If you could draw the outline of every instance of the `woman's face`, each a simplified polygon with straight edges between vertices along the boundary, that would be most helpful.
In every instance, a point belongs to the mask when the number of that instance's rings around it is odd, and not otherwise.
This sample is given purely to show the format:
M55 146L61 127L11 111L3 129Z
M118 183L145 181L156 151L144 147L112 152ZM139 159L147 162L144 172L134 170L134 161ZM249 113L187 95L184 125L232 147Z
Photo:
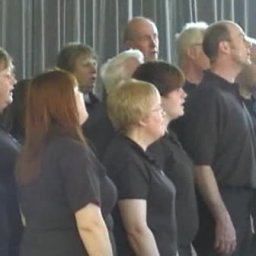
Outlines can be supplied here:
M175 119L183 115L184 115L184 107L185 99L187 96L187 95L183 89L184 88L180 87L170 92L165 96L162 97L162 106L164 110L166 113L168 119L171 120Z
M75 86L74 89L75 96L77 108L79 116L79 124L82 125L88 118L88 113L85 106L83 93L79 90L78 86Z
M166 129L165 114L161 104L161 99L160 95L156 95L152 100L152 103L149 113L144 121L145 123L145 127L149 135L152 139L152 143L153 142L158 139L165 134Z

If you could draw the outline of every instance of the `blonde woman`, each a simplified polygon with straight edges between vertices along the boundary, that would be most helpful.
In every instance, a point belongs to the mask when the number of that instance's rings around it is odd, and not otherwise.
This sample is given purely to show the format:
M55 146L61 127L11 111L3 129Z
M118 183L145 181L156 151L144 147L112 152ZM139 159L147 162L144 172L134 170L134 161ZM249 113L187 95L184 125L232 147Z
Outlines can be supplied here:
M174 204L175 190L171 181L167 178L162 170L155 164L154 160L147 155L146 151L149 145L161 137L165 133L166 127L164 119L164 113L161 104L161 98L158 91L152 84L136 80L129 80L116 88L108 97L108 109L110 117L119 134L113 140L108 148L104 160L109 175L116 185L118 192L118 204L114 211L114 233L117 245L117 251L118 255L126 256L130 255L151 256L172 256L176 255L176 231L175 208Z

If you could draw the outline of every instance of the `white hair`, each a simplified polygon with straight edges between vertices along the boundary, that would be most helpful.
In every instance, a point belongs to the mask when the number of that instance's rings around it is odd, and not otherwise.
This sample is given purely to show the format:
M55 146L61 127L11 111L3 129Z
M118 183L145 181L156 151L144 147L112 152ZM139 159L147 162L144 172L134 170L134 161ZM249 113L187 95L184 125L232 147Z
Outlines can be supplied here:
M103 64L100 70L100 75L104 84L105 90L107 94L116 87L117 87L120 82L124 80L128 79L132 76L131 72L127 66L127 62L132 59L133 59L137 60L138 64L138 65L144 62L144 57L141 51L137 49L130 49L122 52L107 61L107 62Z
M201 21L197 22L186 23L179 34L178 32L175 37L176 38L177 50L179 59L179 63L184 56L184 55L187 48L192 46L196 44L201 44L203 40L203 37L205 32L208 27L208 23Z

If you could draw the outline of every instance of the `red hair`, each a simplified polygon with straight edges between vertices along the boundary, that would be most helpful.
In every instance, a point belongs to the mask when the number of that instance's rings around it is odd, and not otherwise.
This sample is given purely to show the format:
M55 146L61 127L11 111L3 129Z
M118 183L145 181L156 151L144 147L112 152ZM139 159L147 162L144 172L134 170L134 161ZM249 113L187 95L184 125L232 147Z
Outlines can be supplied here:
M18 164L17 175L18 182L25 183L31 181L39 172L40 155L42 148L48 137L53 130L56 132L65 132L66 135L83 143L84 143L84 138L82 134L79 122L79 116L75 98L74 87L77 86L77 82L74 76L68 72L60 70L52 70L36 76L32 81L28 89L26 104L25 133L25 144Z

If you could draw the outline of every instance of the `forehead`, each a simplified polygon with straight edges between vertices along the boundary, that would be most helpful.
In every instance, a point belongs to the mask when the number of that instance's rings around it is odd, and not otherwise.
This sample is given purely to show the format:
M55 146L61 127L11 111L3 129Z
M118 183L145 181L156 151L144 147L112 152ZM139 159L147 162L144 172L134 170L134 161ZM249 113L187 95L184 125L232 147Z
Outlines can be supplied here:
M245 36L245 34L243 30L239 25L235 24L228 24L227 27L231 36Z
M77 56L76 61L83 62L91 61L92 60L96 60L96 56L92 54L81 54Z
M132 30L136 35L149 34L158 34L157 28L155 24L149 20L137 20L136 22L135 20L132 26Z

